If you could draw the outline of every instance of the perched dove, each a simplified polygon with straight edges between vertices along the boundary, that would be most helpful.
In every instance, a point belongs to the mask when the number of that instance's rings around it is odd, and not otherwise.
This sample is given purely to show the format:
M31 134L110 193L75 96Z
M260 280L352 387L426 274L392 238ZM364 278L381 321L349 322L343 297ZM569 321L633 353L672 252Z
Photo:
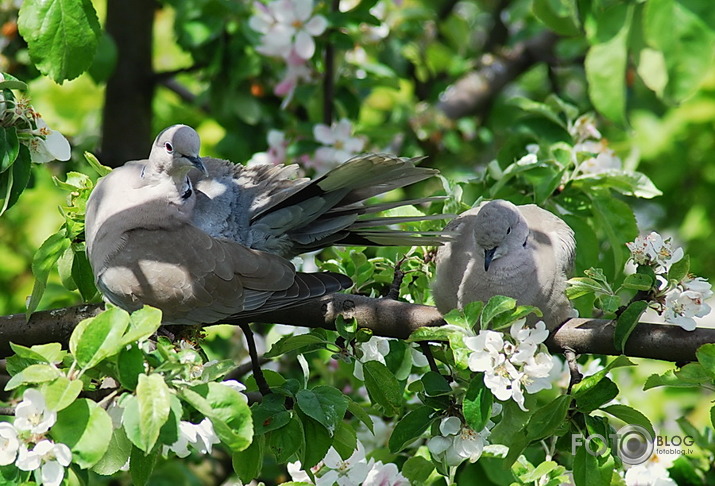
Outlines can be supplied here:
M463 213L449 224L444 230L457 232L455 240L447 243L438 250L436 258L436 275L432 285L434 299L439 310L444 313L477 300L485 302L494 295L503 295L515 298L520 305L531 305L541 308L546 325L552 330L570 317L572 308L565 294L567 274L573 265L575 246L574 234L570 227L555 215L532 204L517 206L502 199L484 203Z
M433 176L434 170L415 167L413 163L395 157L375 155L358 158L313 181L289 179L292 169L280 166L241 167L223 160L198 158L200 140L195 131L186 125L174 125L157 136L148 159L129 162L101 179L88 200L86 214L87 251L98 287L109 301L130 311L147 304L162 309L165 323L180 324L210 323L255 316L273 309L290 306L349 287L352 283L348 277L333 273L298 274L287 258L304 251L335 244L411 244L423 237L427 245L439 240L438 235L405 233L387 229L372 229L377 225L424 218L386 218L370 220L357 219L360 215L415 202L409 201L368 206L363 199Z

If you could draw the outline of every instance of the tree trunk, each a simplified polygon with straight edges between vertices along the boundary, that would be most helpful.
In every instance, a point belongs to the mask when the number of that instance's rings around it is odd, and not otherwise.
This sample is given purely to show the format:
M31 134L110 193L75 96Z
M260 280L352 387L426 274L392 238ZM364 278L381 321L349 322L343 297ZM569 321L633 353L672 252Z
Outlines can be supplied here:
M116 167L129 160L145 158L148 154L152 140L152 102L155 85L154 73L152 66L152 46L154 13L158 4L151 0L108 0L105 29L112 38L117 48L117 61L114 73L107 82L103 115L101 162L106 165Z

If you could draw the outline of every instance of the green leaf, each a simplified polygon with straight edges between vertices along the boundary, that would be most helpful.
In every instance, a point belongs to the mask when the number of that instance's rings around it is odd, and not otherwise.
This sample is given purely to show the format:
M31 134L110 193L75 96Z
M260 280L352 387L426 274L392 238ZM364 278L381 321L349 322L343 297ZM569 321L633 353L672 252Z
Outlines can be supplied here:
M98 18L90 0L27 0L22 3L18 16L18 30L27 43L32 61L41 72L59 84L66 80L71 80L83 73L91 66L97 46L100 29Z
M690 266L690 259L689 255L686 255L678 261L672 264L668 272L667 278L670 281L680 282L688 275Z
M510 297L502 296L498 295L491 298L489 300L484 307L481 316L481 329L488 329L491 322L496 316L511 311L516 308L516 300Z
M301 460L302 467L307 469L312 467L319 463L325 456L332 444L332 439L328 431L323 425L309 417L299 412L298 415L302 423L304 438L304 448Z
M72 462L83 468L88 468L99 462L108 449L112 436L112 420L106 411L96 403L88 399L79 399L57 413L57 421L51 430L51 434L54 439L67 445L72 453Z
M84 152L84 156L87 161L92 168L100 175L98 176L104 176L108 174L112 171L112 168L107 166L102 165L96 157L92 153L88 152Z
M595 280L587 277L575 277L568 280L568 286L566 290L566 293L569 299L574 299L592 293L602 293L605 289L601 284Z
M699 362L703 367L706 370L713 376L715 376L715 344L711 343L707 343L699 347L696 351L696 356Z
M576 403L578 410L586 414L601 407L603 404L607 403L613 399L618 395L619 390L617 386L611 379L605 377L586 391L575 395Z
M566 418L571 404L571 397L567 395L560 395L551 402L534 412L526 428L527 436L529 441L539 440L552 435L560 435L556 432L565 426L566 422Z
M584 63L589 90L589 97L598 111L613 121L620 124L625 124L625 116L626 96L625 81L627 62L627 44L632 15L632 5L618 5L607 10L594 24L599 26L595 37L609 37L605 39L596 39L596 43L587 52ZM610 31L605 36L602 31Z
M330 386L319 386L309 390L300 390L296 396L296 404L303 413L325 426L332 438L336 430L338 424L343 418L348 405L348 399L344 394L335 388Z
M249 483L255 478L259 477L264 463L264 454L265 438L260 436L253 441L249 447L241 451L232 452L232 463L234 471L242 482Z
M322 338L312 334L301 334L303 335L291 336L287 336L281 339L273 345L269 351L264 356L267 358L273 358L292 351L304 352L307 350L312 351L312 350L325 348L327 342Z
M686 387L691 387L698 386L698 384L686 382L677 377L674 370L669 370L661 375L653 374L648 377L644 385L643 390L646 391L652 388L663 386ZM703 369L703 374L708 375L708 373Z
M17 356L24 358L50 363L52 363L60 361L65 353L62 349L62 345L59 343L50 343L38 345L34 345L30 348L12 343L10 343L10 347Z
M553 31L564 36L575 36L580 34L580 23L578 13L578 9L575 0L534 0L532 7L535 16Z
M12 390L24 384L34 384L52 381L60 377L61 373L57 368L49 364L43 363L32 364L23 369L21 372L13 376L8 382L5 387L5 390Z
M46 287L47 280L50 272L62 254L71 244L62 231L54 234L47 239L34 254L32 265L32 270L35 280L31 296L27 305L27 319L36 310L42 296Z
M94 283L94 278L92 270L83 244L81 249L73 248L74 257L72 261L71 273L71 277L77 289L80 293L84 301L87 302L93 299L97 295L98 291Z
M352 415L363 423L367 427L370 432L374 434L374 427L373 420L365 409L359 404L355 402L351 399L349 399L348 406L348 410Z
M169 418L170 408L170 391L163 377L158 374L140 374L136 390L136 399L139 422L139 436L127 434L131 441L139 448L147 453L151 451L159 436L160 430Z
M592 207L597 224L605 233L611 246L610 250L613 254L613 264L612 272L615 276L620 273L630 255L624 243L634 240L638 233L638 229L633 211L626 203L611 196L609 192L602 192L598 192L589 194L593 205Z
M70 338L70 351L81 367L85 370L94 366L106 358L115 355L122 349L123 345L121 338L129 324L130 319L128 312L116 307L111 307L95 317L83 320L76 326Z
M120 346L123 347L146 339L155 334L161 325L162 314L160 310L149 306L145 306L133 312L129 317L129 324L120 341Z
M297 417L293 417L283 428L272 431L268 435L268 442L272 452L276 456L276 460L280 463L288 462L289 458L299 450L304 444L304 436L302 424Z
M675 376L682 382L694 385L701 385L712 382L713 377L710 371L706 370L700 363L689 363L674 372Z
M648 302L640 300L630 303L617 319L616 327L614 333L614 345L619 351L624 352L627 339L638 324L642 315L648 307Z
M429 396L438 396L451 394L453 391L446 378L437 372L429 371L421 379L424 386L425 393Z
M409 342L432 341L449 341L451 335L455 334L455 331L441 326L436 326L434 327L421 327L413 331L406 341ZM449 314L460 313L460 311L450 311Z
M338 453L343 460L347 460L357 448L357 440L356 431L354 427L348 425L341 421L338 425L334 438L332 446Z
M712 52L715 35L712 29L700 15L684 2L672 0L650 0L645 4L643 19L643 32L647 44L661 53L667 72L667 84L665 88L665 96L669 101L680 102L694 93L710 70L710 60L701 53Z
M410 481L410 484L425 484L430 476L435 471L435 467L433 463L425 458L420 456L411 456L406 460L401 469L401 473Z
M17 135L17 131L15 127L0 127L0 173L7 171L15 162L19 155L20 145Z
M130 472L132 484L136 486L144 486L147 482L153 471L159 455L159 450L149 454L146 454L135 446L131 449L130 460Z
M493 396L491 392L484 383L483 378L484 374L480 373L471 381L465 395L462 405L463 414L466 421L470 428L478 433L483 430L491 416L492 412Z
M253 423L250 409L247 404L245 396L236 390L220 383L208 383L185 389L181 392L180 397L211 420L215 431L221 442L233 451L242 451L250 445L253 435Z
M6 78L0 82L0 90L6 90L4 89L12 90L16 90L27 91L27 84L23 82L16 79L7 73L3 73Z
M121 385L128 390L135 390L138 384L139 375L145 371L144 365L145 363L143 353L136 344L122 348L117 357L116 365L117 369L117 376Z
M642 427L650 434L651 438L655 438L655 432L651 422L643 413L629 406L619 404L615 404L600 408L605 412L619 419L629 425L636 425Z
M626 276L623 283L623 287L630 289L646 291L650 290L654 283L654 279L650 275L639 273L635 273Z
M372 402L380 405L385 408L387 414L395 414L399 412L403 403L403 398L402 387L392 372L384 365L377 361L367 361L363 366L365 385Z
M132 449L132 443L128 438L123 428L118 428L112 430L112 435L106 454L91 468L95 473L106 476L112 475L120 470L126 463L129 460Z
M390 452L394 453L398 452L418 438L429 428L434 419L433 416L434 411L429 407L425 406L421 406L405 415L397 424L393 430L388 442Z
M575 486L610 486L612 474L615 467L615 461L611 455L597 457L589 453L586 447L579 447L574 458L573 471L573 477Z
M42 392L46 401L46 405L48 409L57 411L62 410L70 405L79 395L83 388L83 382L80 380L70 380L63 376L61 376L43 388Z

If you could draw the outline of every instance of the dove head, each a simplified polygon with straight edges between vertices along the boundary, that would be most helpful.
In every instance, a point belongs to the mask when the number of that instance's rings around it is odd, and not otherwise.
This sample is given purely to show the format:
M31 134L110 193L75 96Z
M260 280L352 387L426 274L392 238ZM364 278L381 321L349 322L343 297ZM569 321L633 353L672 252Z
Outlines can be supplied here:
M493 261L503 257L525 245L529 232L528 224L517 207L508 201L500 200L495 200L487 203L481 208L476 216L475 225L475 236L477 244L484 252L484 268L487 272Z
M174 125L162 131L155 139L149 158L149 162L157 172L165 172L177 180L183 178L192 168L196 168L206 176L207 171L199 156L200 140L198 135L193 128L185 125Z

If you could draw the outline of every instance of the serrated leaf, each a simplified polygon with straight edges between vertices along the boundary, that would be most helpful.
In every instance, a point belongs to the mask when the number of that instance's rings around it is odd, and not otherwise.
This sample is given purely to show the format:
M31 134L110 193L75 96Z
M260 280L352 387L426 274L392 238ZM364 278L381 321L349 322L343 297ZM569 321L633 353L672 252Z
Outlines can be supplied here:
M577 409L585 414L597 409L617 396L619 392L617 385L608 377L605 377L595 385L586 391L575 396Z
M159 436L160 430L168 420L171 406L169 389L162 375L156 374L140 374L136 389L136 393L139 423L140 427L138 439L134 444L147 453L151 451Z
M635 273L626 276L624 280L623 287L630 289L646 291L650 290L654 283L654 279L649 275L644 274L640 273Z
M571 404L571 397L567 395L560 395L551 402L534 412L526 428L527 436L528 440L539 440L555 434L558 429L563 427Z
M420 379L423 384L425 393L429 396L439 396L449 394L451 394L453 391L446 378L437 372L429 371Z
M644 301L635 301L628 305L628 306L617 319L616 327L614 333L614 345L619 351L624 352L625 346L628 338L637 325L639 324L640 318L648 307L648 302Z
M319 386L309 390L300 390L296 396L296 403L303 413L325 426L332 437L335 432L337 425L343 418L348 405L348 400L343 393L333 387L325 386Z
M134 344L130 346L122 348L117 357L116 365L117 369L117 376L121 385L128 390L135 390L137 386L139 377L145 371L144 364L144 354L135 343Z
M304 434L302 424L298 418L294 417L282 428L268 433L268 443L276 459L279 463L284 463L304 445Z
M0 127L0 173L7 171L15 162L19 155L20 145L17 135L17 129L14 127Z
M263 355L267 358L273 358L292 351L297 351L312 350L325 347L327 343L325 340L312 334L301 334L303 335L291 336L287 336L281 339L273 345L269 351Z
M79 399L57 413L57 421L51 430L52 437L57 441L66 444L72 452L72 462L83 468L93 467L103 457L109 446L113 430L111 418L105 410L96 403L88 399Z
M232 463L234 471L242 482L247 483L252 481L260 475L264 460L264 450L265 438L262 436L258 436L249 447L241 451L232 452Z
M348 406L348 410L352 415L363 423L367 427L370 432L374 434L374 424L372 419L362 406L349 398Z
M302 424L304 436L304 440L303 444L304 448L302 456L300 461L303 468L311 468L320 462L325 456L332 443L332 439L326 428L322 424L299 412L299 416Z
M130 472L132 484L136 486L144 486L147 482L153 471L159 455L159 450L149 454L145 454L142 450L134 446L131 451L130 456Z
M22 3L18 16L18 27L20 33L27 43L31 59L39 70L59 84L66 80L74 79L85 71L91 66L96 49L101 28L95 11L90 0L27 0Z
M123 347L121 338L129 324L130 319L128 312L116 307L111 307L95 317L83 320L76 326L70 338L70 351L82 369L89 369L108 357L117 354Z
M363 364L364 379L366 388L370 397L374 404L378 404L385 408L388 414L397 414L402 407L403 399L402 387L392 372L384 365L377 361L369 361Z
M390 452L394 453L398 452L418 438L428 429L434 419L432 416L434 412L430 407L425 406L421 406L405 415L397 424L393 430L388 442Z
M31 295L27 305L27 319L36 310L45 289L48 277L50 272L62 254L70 246L70 241L65 237L64 233L61 231L47 238L33 256L32 269L35 281Z
M57 368L49 364L43 363L31 364L15 375L9 380L5 386L5 390L12 390L24 384L34 384L52 381L60 377L61 373Z
M112 429L112 436L107 451L103 457L92 467L92 471L100 475L109 476L119 471L129 460L132 448L132 443L127 437L123 428Z
M483 374L480 373L471 381L465 395L462 405L463 414L466 421L470 428L478 433L482 431L491 417L492 411L492 406L494 398L491 392L484 383L483 378Z
M338 453L343 460L347 460L354 453L357 448L357 437L355 428L346 424L341 421L338 425L334 438L332 446Z
M112 167L104 166L91 152L84 152L84 156L87 161L94 170L98 173L100 177L102 177L108 174L112 171Z
M672 264L668 272L668 280L671 281L680 282L688 275L690 266L690 259L689 255L685 255L685 256L676 262Z
M603 411L619 419L629 425L637 425L645 429L650 434L651 438L655 438L655 432L651 422L643 413L631 407L620 404L616 404L600 408Z
M481 314L481 329L488 329L492 320L497 316L504 313L509 312L516 308L516 300L510 297L502 296L497 296L491 297L486 304Z
M154 334L158 330L161 325L162 314L160 310L149 306L145 306L133 312L129 317L129 322L125 332L122 336L120 342L120 346L123 347L148 338Z
M42 391L48 409L57 411L62 410L70 405L79 395L83 388L83 382L80 380L70 380L63 376L61 376L45 386Z
M715 376L715 344L711 343L706 343L698 348L696 351L696 356L698 361L702 366L706 370L713 376Z

